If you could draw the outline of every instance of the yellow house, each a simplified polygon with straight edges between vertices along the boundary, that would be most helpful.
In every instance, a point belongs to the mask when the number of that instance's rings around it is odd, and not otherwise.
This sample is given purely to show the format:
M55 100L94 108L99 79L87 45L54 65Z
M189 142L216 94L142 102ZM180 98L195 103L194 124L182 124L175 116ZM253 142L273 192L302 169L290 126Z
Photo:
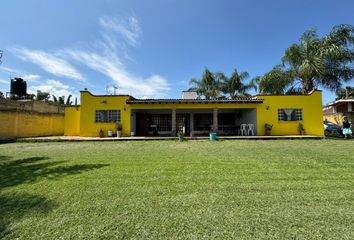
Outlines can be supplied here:
M99 136L99 132L103 130L105 137L111 130L115 135L117 131L117 120L122 124L122 136L174 136L182 130L186 136L198 136L207 135L212 129L219 135L266 135L265 124L273 125L271 135L296 135L300 134L298 129L300 122L305 129L307 135L324 136L322 105L322 95L320 91L314 91L307 95L259 95L247 98L206 100L196 98L195 94L188 92L183 93L184 97L180 99L137 99L128 95L93 95L88 91L81 91L81 105L66 107L65 112L65 128L64 135L69 136Z

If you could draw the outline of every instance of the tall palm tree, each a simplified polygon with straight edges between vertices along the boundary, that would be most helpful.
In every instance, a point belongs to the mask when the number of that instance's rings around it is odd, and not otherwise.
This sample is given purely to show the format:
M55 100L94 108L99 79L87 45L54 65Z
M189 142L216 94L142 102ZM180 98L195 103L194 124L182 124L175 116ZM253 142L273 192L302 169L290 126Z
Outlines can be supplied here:
M257 87L255 83L252 81L246 84L242 82L249 77L249 73L247 72L239 72L236 68L230 77L226 77L223 73L218 73L217 76L220 80L221 86L221 91L232 99L234 99L238 97L242 97L249 96L248 91L252 89L256 89L254 90L257 91Z
M340 88L342 82L348 81L354 77L354 68L348 65L354 61L354 52L353 48L354 40L354 26L350 25L340 25L334 27L330 33L322 38L318 37L315 30L311 29L305 32L302 36L299 43L291 45L285 52L285 54L282 59L284 65L286 65L292 73L295 79L301 83L303 93L307 93L313 90L318 86L322 86L331 90L336 90Z
M218 80L216 78L215 74L211 72L208 68L206 68L203 75L201 79L190 79L189 84L193 86L190 89L189 87L189 91L195 91L197 92L199 96L203 96L206 98L204 99L209 99L216 98L220 96L220 84Z
M255 83L259 85L259 92L263 94L276 94L278 95L287 93L288 91L295 90L295 86L292 86L294 82L293 73L292 71L286 70L280 65L276 65L273 69L262 76L261 77L257 77L252 80Z

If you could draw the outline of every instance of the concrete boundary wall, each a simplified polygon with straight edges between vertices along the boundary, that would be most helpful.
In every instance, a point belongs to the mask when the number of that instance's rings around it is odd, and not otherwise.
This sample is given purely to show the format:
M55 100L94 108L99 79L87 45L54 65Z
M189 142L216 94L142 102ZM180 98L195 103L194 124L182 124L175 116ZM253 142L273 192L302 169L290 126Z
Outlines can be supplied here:
M63 106L54 103L38 101L14 101L6 99L0 101L0 140L9 140L21 137L53 136L60 136L64 134L64 110Z

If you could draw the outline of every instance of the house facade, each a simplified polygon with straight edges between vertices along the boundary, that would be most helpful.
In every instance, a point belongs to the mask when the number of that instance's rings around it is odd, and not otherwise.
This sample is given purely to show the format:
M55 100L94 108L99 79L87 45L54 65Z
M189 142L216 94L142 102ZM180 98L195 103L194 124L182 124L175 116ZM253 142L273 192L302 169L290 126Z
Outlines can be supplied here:
M346 99L342 99L336 100L326 105L323 109L324 120L327 121L335 123L339 125L342 125L342 123L344 116L348 117L348 118L352 123L354 119L354 99L348 99L350 98Z
M122 136L174 136L182 130L186 136L200 136L207 135L212 129L219 135L236 135L245 134L241 130L245 124L254 131L248 134L259 135L266 135L265 124L273 125L271 135L299 135L298 129L299 123L303 124L307 135L324 136L322 105L322 95L320 91L314 91L307 95L259 95L247 98L206 100L194 98L187 94L181 99L137 99L128 95L94 95L87 91L81 91L81 106L70 106L65 108L65 128L64 135L69 136L76 136L91 137L99 135L102 129L106 137L110 129L116 135L116 122L119 121L122 125Z

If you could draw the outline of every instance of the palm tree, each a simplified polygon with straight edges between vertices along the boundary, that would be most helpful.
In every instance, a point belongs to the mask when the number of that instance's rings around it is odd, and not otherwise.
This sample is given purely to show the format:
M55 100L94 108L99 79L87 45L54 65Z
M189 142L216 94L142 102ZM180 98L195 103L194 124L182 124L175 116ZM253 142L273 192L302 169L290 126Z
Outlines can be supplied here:
M270 71L263 75L263 76L255 78L251 81L259 85L259 92L263 94L275 94L279 95L287 93L295 90L295 86L292 86L294 81L292 71L286 70L285 71L281 65L277 65Z
M73 95L69 95L66 101L66 104L65 101L65 96L60 96L57 98L56 96L52 95L53 99L53 103L54 102L64 105L64 104L67 105L71 105L72 103L72 101L70 101L72 96Z
M65 104L67 105L71 105L72 104L72 100L71 102L72 95L70 94L67 99Z
M251 89L255 89L256 92L257 88L256 84L252 80L249 84L244 84L243 81L249 77L249 73L247 72L239 72L236 68L230 77L226 77L223 73L218 73L216 77L220 79L221 90L224 94L228 95L232 99L239 97L251 96L246 92Z
M58 100L57 97L54 95L52 95L53 101L54 102L56 102L57 104Z
M215 74L211 72L208 68L206 68L203 75L201 79L191 79L189 83L193 87L189 88L189 91L195 91L197 92L199 96L203 96L206 98L204 99L209 99L216 98L220 96L220 85L219 81L217 81Z
M353 49L354 39L354 26L350 25L340 25L334 27L330 33L322 38L318 37L315 30L311 29L305 32L302 36L299 43L291 45L285 52L285 54L282 59L284 65L286 65L291 72L295 80L300 81L303 93L307 93L313 90L318 86L322 86L331 90L336 90L340 88L342 82L348 81L354 77L354 69L348 65L354 60L354 53Z

